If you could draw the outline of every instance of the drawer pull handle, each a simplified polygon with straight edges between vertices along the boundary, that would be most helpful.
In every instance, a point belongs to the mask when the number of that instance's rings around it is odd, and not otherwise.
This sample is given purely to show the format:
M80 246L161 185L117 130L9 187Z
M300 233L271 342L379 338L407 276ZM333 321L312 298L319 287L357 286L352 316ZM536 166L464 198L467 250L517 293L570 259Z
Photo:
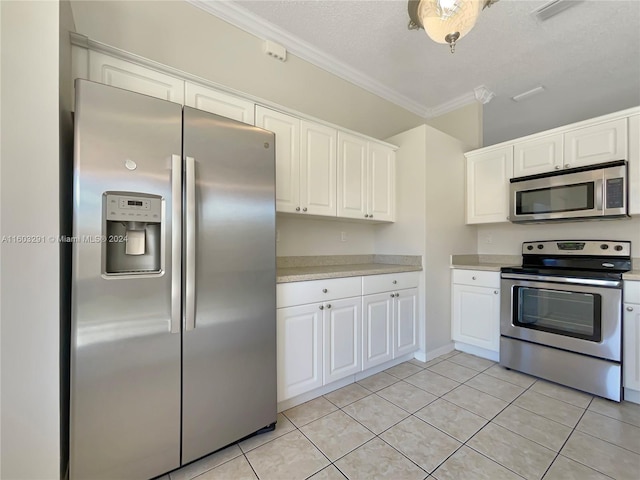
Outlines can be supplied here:
M499 294L499 291L498 290L494 290L494 294Z
M329 291L325 288L323 289L322 290L323 293L327 293Z
M474 276L472 276L472 280L476 280L476 277Z
M394 284L397 284L397 281L395 280L393 280L392 283L392 284L396 285Z

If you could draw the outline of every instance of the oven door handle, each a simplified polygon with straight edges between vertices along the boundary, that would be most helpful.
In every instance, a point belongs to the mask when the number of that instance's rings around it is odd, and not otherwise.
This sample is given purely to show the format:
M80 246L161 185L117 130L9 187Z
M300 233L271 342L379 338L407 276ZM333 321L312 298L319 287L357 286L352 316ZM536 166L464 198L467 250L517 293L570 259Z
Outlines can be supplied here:
M589 279L585 278L560 277L522 274L511 274L503 273L501 276L502 279L521 280L525 280L569 284L607 287L622 288L622 281L618 280Z

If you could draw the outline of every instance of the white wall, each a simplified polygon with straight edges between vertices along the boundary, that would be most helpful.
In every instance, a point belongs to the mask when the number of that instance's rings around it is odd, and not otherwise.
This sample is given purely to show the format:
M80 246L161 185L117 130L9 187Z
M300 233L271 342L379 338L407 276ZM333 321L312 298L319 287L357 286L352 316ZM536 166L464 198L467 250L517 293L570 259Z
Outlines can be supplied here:
M59 477L59 309L58 244L46 243L27 244L3 243L0 260L1 292L1 421L1 478L6 479L53 479ZM1 1L1 89L2 121L0 210L1 218L0 232L2 236L23 235L58 235L58 116L59 2L15 2Z
M370 224L342 221L307 218L300 218L278 215L277 220L277 256L341 255L374 254L374 225ZM343 231L346 235L346 241L341 241Z
M482 225L477 225L478 237L478 254L492 254L521 255L521 243L525 241L564 239L627 240L632 241L632 257L640 258L640 217L636 216L631 219L550 224L516 224L506 223ZM457 253L470 253L461 251Z
M462 141L465 145L465 151L482 147L483 145L483 104L479 102L475 102L471 104L427 121L429 125Z
M427 125L422 125L387 140L400 146L397 156L397 222L391 225L376 226L375 253L413 254L423 255L423 271L421 275L421 297L420 308L422 353L428 355L435 350L451 344L450 310L451 302L449 256L460 251L476 251L476 227L464 226L464 143Z

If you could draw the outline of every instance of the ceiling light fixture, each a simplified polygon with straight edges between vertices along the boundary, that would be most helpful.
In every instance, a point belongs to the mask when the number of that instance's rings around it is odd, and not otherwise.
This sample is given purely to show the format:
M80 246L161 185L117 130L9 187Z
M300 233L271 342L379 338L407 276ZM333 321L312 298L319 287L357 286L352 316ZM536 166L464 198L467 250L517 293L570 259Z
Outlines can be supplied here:
M410 19L408 29L418 29L423 28L429 37L435 42L449 45L452 53L454 53L456 42L467 34L474 26L481 10L497 2L499 0L408 0L408 11Z

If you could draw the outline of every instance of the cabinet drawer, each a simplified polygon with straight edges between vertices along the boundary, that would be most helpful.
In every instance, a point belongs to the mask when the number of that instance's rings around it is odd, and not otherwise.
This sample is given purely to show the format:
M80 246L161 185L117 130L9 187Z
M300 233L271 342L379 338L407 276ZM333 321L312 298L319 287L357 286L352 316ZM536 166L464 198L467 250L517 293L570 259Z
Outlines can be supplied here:
M640 282L634 281L625 281L623 289L624 303L633 303L640 304Z
M286 283L277 284L277 308L320 302L342 298L357 296L362 295L361 280L361 276L354 277Z
M362 285L363 295L367 295L401 289L413 288L418 286L419 276L419 272L403 272L403 273L372 275L362 277Z
M452 279L454 284L462 284L496 288L500 288L500 273L496 272L472 270L454 269L452 273Z

